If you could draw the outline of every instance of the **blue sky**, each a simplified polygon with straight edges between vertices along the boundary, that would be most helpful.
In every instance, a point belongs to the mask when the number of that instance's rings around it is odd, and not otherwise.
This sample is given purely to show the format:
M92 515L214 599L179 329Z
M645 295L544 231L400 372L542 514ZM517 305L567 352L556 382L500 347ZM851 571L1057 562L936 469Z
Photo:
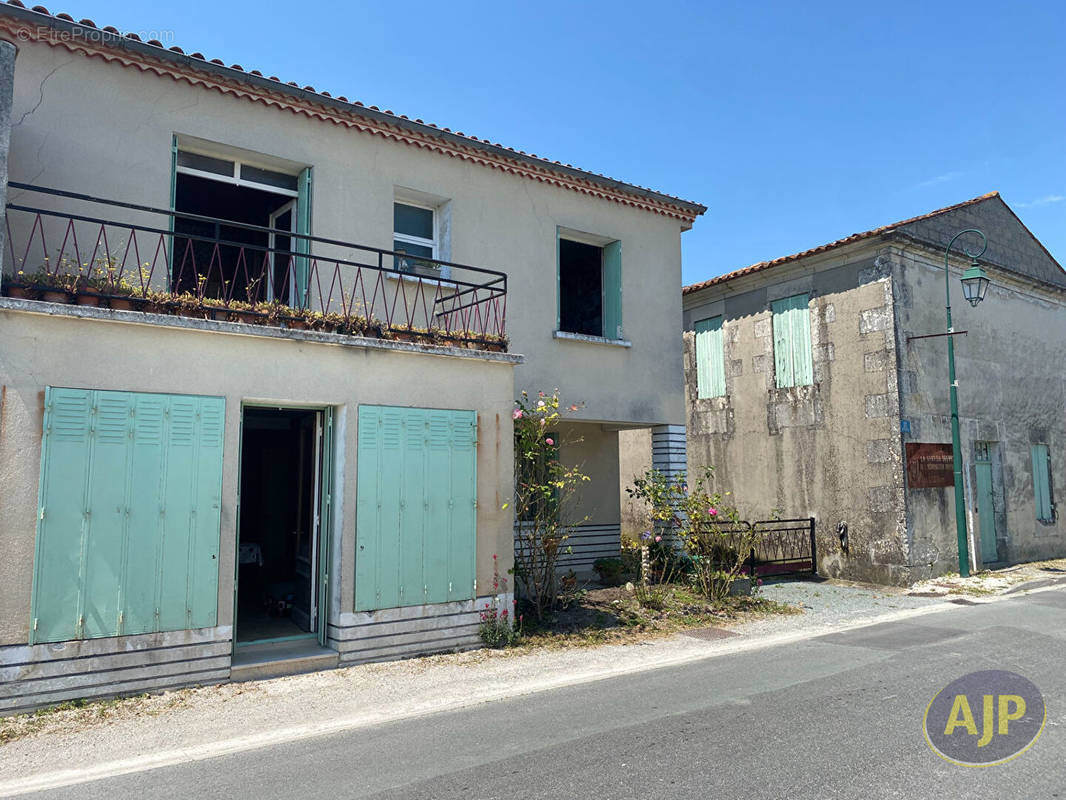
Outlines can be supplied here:
M1060 261L1066 260L1066 75L1062 53L1066 3L1049 2L681 2L420 2L208 2L189 0L167 6L118 0L62 0L66 5L48 8L130 31L166 32L170 44L355 99L702 203L710 209L683 238L684 281L688 283L997 190Z

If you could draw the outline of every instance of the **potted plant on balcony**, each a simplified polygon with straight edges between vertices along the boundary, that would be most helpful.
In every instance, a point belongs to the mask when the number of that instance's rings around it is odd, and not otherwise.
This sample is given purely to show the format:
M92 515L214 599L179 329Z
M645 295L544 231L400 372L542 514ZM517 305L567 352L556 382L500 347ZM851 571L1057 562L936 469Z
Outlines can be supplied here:
M17 299L36 299L38 293L36 288L21 269L15 275L9 278L5 276L3 283L3 293L8 296Z
M72 277L66 275L44 271L36 274L40 281L40 299L45 302L64 304L69 304L74 298Z

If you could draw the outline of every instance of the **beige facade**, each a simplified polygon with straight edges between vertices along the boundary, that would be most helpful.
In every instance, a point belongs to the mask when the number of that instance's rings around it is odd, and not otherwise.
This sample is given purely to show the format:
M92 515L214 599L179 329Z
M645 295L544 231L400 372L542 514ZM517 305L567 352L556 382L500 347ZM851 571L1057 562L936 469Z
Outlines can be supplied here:
M965 489L972 560L976 567L1063 555L1066 550L1066 531L1057 510L1048 522L1036 519L1032 445L1047 444L1051 453L1051 494L1061 496L1066 466L1066 385L1053 366L1066 358L1066 275L996 194L685 289L684 295L689 467L714 466L719 489L732 489L742 515L753 520L771 516L816 517L819 567L822 574L889 583L905 583L958 569L953 489L916 487L907 475L907 444L951 442L945 339L912 339L944 331L944 246L956 232L977 227L988 235L989 248L982 262L993 281L986 299L973 309L963 299L959 278L969 262L953 255L950 281L955 329L969 334L955 337ZM808 385L777 387L772 301L807 294L812 380ZM722 316L724 396L699 398L693 328L698 321ZM992 485L982 498L975 457L978 442L989 444ZM847 550L842 545L839 525L847 526Z
M0 379L4 389L4 425L0 440L0 479L6 491L0 510L0 544L11 557L4 560L0 577L7 589L0 596L0 645L25 643L29 634L33 547L39 473L44 388L51 385L140 392L217 395L226 398L218 625L232 626L236 541L236 509L242 408L249 404L288 407L333 407L337 415L335 476L341 492L332 535L340 577L332 599L335 615L353 611L353 571L343 566L354 563L355 517L356 421L359 405L442 406L475 409L479 420L478 496L487 500L478 506L477 585L491 587L493 553L509 568L511 532L510 514L502 509L510 485L513 443L510 416L499 412L511 404L514 358L505 355L429 356L417 348L356 346L334 342L302 341L109 319L93 320L7 308L0 316L0 338L5 344ZM83 347L69 347L72 340L81 340Z
M172 140L193 141L223 156L236 155L285 169L314 168L313 234L392 250L394 198L410 191L450 206L450 241L446 260L501 270L508 275L507 328L512 350L527 356L516 372L516 387L534 392L559 388L570 402L582 403L579 419L639 425L682 424L684 416L680 355L673 332L680 323L681 233L686 226L681 220L469 162L320 119L311 119L258 102L39 43L24 43L17 58L9 179L164 209L170 206ZM626 344L555 338L558 309L556 255L559 228L622 241L622 325ZM33 204L38 199L12 189L8 202Z

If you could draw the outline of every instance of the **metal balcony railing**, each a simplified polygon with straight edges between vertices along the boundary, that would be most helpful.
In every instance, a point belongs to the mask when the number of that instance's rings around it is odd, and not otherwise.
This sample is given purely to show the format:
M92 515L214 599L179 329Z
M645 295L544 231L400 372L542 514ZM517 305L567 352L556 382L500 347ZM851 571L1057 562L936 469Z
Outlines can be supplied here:
M27 291L65 293L71 302L100 297L100 302L117 307L370 335L504 347L507 275L499 271L410 255L337 240L13 182L9 184L4 285L6 295L21 287Z

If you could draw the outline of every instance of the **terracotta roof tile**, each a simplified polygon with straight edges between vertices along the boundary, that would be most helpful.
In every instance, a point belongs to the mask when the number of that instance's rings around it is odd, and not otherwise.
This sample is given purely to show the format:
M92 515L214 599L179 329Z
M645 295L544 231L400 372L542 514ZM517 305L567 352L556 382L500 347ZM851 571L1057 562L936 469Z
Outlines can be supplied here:
M498 143L460 132L453 133L450 128L439 126L416 119L414 122L436 131L442 131L470 141L515 153L526 158L538 161L547 168L564 167L584 176L608 181L618 187L652 195L660 202L673 203L682 208L693 218L704 213L707 209L700 204L634 184L623 182L600 173L596 173L509 147L505 148ZM62 21L95 29L96 25L89 19L76 23L70 15L63 13L53 15L42 5L33 6L32 11ZM348 100L343 96L333 97L327 92L319 91L311 86L304 86L303 91L358 107L367 107L361 102ZM162 55L176 54L184 56L184 51L178 46L165 47L161 42L153 40L141 43L160 50ZM239 75L262 75L257 69L247 72L239 65L227 66L218 58L209 60L211 64L232 70ZM100 30L139 42L140 38L134 33L123 34L113 26L106 26ZM395 114L390 110L382 111L376 106L369 106L370 109L400 119L408 120L408 116ZM5 0L7 5L22 9L27 8L21 0ZM201 52L192 52L187 57L207 62L206 58ZM286 82L289 87L301 89L296 82ZM270 76L269 80L281 82L276 76Z
M999 193L994 191L972 199L898 222L851 235L823 245L768 261L761 262L697 283L683 287L682 294L688 294L747 275L759 272L813 255L823 253L845 245L883 234L903 226L924 220L999 196Z

